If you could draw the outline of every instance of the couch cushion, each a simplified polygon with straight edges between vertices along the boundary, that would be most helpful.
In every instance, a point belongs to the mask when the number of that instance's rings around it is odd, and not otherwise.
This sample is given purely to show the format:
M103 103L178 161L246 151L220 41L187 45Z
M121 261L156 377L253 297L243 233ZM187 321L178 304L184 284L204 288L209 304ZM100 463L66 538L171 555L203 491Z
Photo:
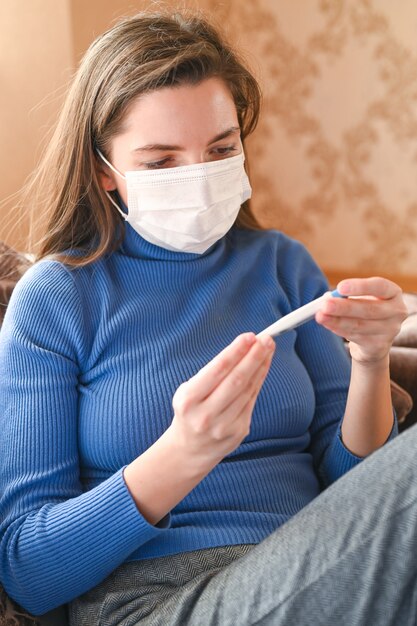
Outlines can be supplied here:
M413 400L411 396L405 389L391 379L391 393L393 405L395 409L397 415L398 423L400 424L404 423L407 417L413 408Z
M409 314L407 318L403 323L400 332L396 337L393 345L396 346L411 348L417 348L417 294L405 293L403 295Z

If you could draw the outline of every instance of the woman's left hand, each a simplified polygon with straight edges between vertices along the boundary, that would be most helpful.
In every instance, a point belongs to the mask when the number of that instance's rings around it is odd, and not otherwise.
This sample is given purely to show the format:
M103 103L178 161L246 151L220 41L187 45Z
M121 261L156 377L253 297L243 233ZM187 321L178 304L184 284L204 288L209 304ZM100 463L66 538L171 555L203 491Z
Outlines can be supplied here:
M345 338L349 343L350 352L353 359L364 364L374 364L383 360L388 356L390 348L395 337L401 328L401 324L407 316L407 310L402 295L402 290L398 285L387 279L380 277L372 277L363 279L354 278L341 281L337 286L338 293L349 298L332 298L326 302L320 312L316 313L316 321L335 333Z

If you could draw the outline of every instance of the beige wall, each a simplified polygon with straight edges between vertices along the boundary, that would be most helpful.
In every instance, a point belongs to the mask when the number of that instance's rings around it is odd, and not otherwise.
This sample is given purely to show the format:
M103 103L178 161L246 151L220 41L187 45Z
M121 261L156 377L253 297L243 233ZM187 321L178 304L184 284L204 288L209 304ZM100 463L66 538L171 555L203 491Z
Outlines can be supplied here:
M4 201L18 190L32 169L39 155L42 142L56 116L57 110L62 100L63 90L73 68L73 58L69 0L0 0L0 147L0 201ZM11 200L0 208L0 238L19 247L23 247L23 241L28 229L28 220L24 218L21 224L17 224L17 214L8 210L14 204Z
M264 225L278 227L305 242L318 261L332 275L381 273L398 277L406 288L417 286L417 2L406 0L336 0L324 3L319 0L227 0L192 0L179 3L172 0L171 5L187 4L212 11L246 53L265 90L265 107L260 126L249 144L255 209ZM150 4L145 1L109 0L0 0L0 62L2 85L7 86L0 94L1 125L0 130L1 199L16 191L34 164L42 140L55 117L67 79L91 40L121 15L130 14ZM11 233L7 220L9 202L1 211L0 237L21 248L28 221L23 221L19 232Z
M76 61L80 59L91 42L121 16L133 14L146 7L150 3L145 0L70 0L72 13L73 27L73 39L74 53Z

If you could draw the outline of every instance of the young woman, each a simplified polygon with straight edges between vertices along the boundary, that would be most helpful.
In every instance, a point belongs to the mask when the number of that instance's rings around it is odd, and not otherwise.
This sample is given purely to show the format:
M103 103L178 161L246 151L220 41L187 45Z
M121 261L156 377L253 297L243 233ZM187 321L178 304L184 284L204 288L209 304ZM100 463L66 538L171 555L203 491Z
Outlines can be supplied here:
M0 339L1 499L1 579L10 596L36 615L68 602L72 625L95 624L415 624L416 592L416 488L414 479L416 428L372 455L398 433L390 399L388 351L406 313L399 287L384 278L348 279L337 286L344 298L330 298L312 321L273 340L255 335L280 317L327 291L325 278L302 245L280 233L257 229L248 201L251 191L244 165L244 140L257 124L260 96L256 81L214 28L198 17L142 14L119 23L91 45L73 82L55 134L28 195L37 210L48 211L49 220L37 261L14 289ZM351 368L339 335L350 340Z

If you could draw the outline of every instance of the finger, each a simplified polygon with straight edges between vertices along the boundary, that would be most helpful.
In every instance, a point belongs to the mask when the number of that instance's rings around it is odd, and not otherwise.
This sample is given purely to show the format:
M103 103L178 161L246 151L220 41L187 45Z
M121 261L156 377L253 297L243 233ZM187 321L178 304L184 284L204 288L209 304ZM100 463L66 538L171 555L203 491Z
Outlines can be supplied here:
M386 320L373 320L360 318L338 317L332 316L319 312L316 317L317 322L329 330L352 341L353 337L366 336L374 336L378 335L383 336L392 340L400 330L401 324L400 320L396 321L394 320L388 325Z
M270 367L273 355L268 355L264 361L255 376L253 376L250 382L247 386L245 390L226 406L223 411L219 416L219 421L229 421L231 424L235 419L239 419L239 416L252 398L257 397L268 374Z
M261 371L267 360L271 358L275 347L274 341L270 337L266 336L258 340L247 354L241 361L219 385L212 393L210 397L207 401L207 408L211 414L219 415L241 395L248 395L248 389L253 379L261 375Z
M371 277L367 278L353 278L340 281L337 286L337 289L342 296L364 296L369 295L384 299L390 299L403 292L401 288L394 282L382 277Z
M187 381L187 395L197 401L204 399L210 394L245 356L257 341L254 333L246 333L239 336L195 375Z
M321 310L322 314L340 317L353 318L362 318L366 320L387 320L393 318L404 319L404 307L401 298L394 298L390 300L375 299L374 297L355 297L346 299L338 298L332 298L326 301Z
M258 375L244 393L237 397L226 409L219 417L215 436L222 438L234 437L238 429L239 422L243 430L246 430L245 437L249 430L252 413L260 391L269 372L272 357L267 358Z

